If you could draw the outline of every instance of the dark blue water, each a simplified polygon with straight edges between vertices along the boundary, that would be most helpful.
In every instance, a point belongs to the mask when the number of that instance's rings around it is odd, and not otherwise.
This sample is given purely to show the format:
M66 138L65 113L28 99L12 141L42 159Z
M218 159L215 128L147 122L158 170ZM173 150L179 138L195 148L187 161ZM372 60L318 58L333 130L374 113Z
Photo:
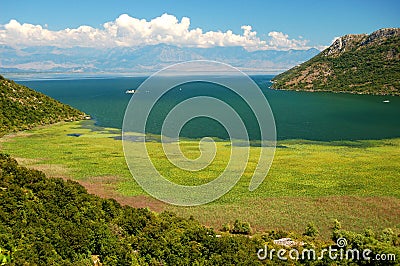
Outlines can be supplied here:
M379 139L386 138L400 137L400 97L322 93L299 92L291 91L278 91L269 89L271 76L253 76L253 80L257 83L269 102L275 117L278 139L339 140ZM99 126L121 128L125 109L130 99L131 95L125 93L126 89L136 89L146 78L121 78L62 80L44 80L22 81L18 82L83 111L93 117ZM168 112L176 103L190 97L198 95L210 95L223 100L233 105L245 122L252 139L257 139L259 133L257 129L257 123L250 109L225 88L217 88L211 84L203 83L191 83L185 85L184 93L175 89L161 100L152 112L148 126L148 132L159 133L161 123ZM226 132L220 124L215 121L204 118L198 118L187 123L182 130L181 135L187 137L216 136L222 138L227 138ZM382 102L390 99L389 103Z

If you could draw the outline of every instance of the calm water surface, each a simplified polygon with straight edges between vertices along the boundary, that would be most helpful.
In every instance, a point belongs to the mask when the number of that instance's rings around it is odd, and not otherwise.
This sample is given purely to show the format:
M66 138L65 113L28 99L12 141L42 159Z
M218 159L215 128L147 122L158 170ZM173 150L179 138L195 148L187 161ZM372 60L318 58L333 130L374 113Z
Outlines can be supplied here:
M400 137L400 97L321 93L286 91L277 91L269 89L271 76L254 76L253 78L268 100L273 111L277 128L278 139L285 139L342 140L376 139ZM125 93L126 89L136 89L146 78L134 78L79 79L51 80L23 80L18 82L90 114L100 126L121 128L125 109L130 99L131 95ZM149 118L148 131L154 133L159 133L163 119L172 107L177 103L185 99L199 95L209 95L223 100L232 105L244 120L252 139L258 139L257 123L248 106L235 95L225 88L208 83L194 82L176 88L163 97L156 105ZM223 127L215 121L204 118L197 118L192 120L183 127L181 135L187 137L217 136L223 138L228 137ZM390 103L383 103L387 99Z

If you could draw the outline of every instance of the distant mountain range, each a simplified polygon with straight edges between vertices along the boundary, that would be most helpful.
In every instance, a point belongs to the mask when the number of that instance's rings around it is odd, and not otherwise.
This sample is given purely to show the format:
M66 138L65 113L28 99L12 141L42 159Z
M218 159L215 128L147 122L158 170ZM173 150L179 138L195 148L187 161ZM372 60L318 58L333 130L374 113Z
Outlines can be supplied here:
M388 28L378 30L370 34L351 34L340 37L329 47L308 61L285 72L277 76L273 80L273 88L277 89L294 90L319 91L348 92L362 94L400 95L400 28Z
M306 50L291 50L285 51L269 50L249 52L242 47L226 47L200 48L180 47L162 44L157 45L136 48L121 47L106 50L81 47L63 48L44 46L31 47L22 49L16 49L9 46L0 46L0 73L39 72L77 72L81 73L98 72L107 72L116 73L120 72L129 73L147 73L156 71L171 64L191 60L214 60L230 64L246 72L279 73L303 62L318 54L319 50L313 48Z

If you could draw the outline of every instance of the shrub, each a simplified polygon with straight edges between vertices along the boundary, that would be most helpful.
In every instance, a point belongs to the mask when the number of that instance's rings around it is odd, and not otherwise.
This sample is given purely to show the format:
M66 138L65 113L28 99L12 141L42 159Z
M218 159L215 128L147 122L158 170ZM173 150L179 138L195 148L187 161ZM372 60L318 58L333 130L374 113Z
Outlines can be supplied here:
M224 232L230 232L232 228L230 224L228 223L226 223L222 225L222 227L221 231Z
M230 231L230 233L235 234L242 234L247 235L251 234L251 228L249 223L247 222L242 222L238 220L235 220L233 227Z
M309 223L306 228L304 234L304 235L308 236L313 237L317 236L319 233L318 229L317 228L313 223Z

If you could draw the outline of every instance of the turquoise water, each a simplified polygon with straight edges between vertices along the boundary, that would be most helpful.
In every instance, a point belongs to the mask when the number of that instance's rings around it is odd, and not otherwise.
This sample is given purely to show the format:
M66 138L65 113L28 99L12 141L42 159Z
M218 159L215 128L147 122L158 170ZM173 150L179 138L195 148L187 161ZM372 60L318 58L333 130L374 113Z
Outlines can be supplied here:
M277 130L277 139L285 139L340 140L380 139L385 138L400 137L400 97L322 93L299 92L291 91L277 91L269 89L271 76L253 76L253 80L257 83L268 100L274 114ZM125 109L130 99L131 95L125 93L126 90L137 88L145 78L122 78L75 79L53 80L23 80L18 82L90 114L99 126L121 128ZM257 123L249 108L235 95L226 89L210 84L198 82L193 82L176 88L166 95L155 107L148 120L148 132L159 133L163 119L170 109L178 102L197 95L209 95L223 100L233 105L245 122L252 139L258 139ZM187 137L216 136L222 138L227 138L226 132L220 124L215 121L204 118L196 118L187 123L182 130L181 135ZM389 103L382 102L389 99Z

